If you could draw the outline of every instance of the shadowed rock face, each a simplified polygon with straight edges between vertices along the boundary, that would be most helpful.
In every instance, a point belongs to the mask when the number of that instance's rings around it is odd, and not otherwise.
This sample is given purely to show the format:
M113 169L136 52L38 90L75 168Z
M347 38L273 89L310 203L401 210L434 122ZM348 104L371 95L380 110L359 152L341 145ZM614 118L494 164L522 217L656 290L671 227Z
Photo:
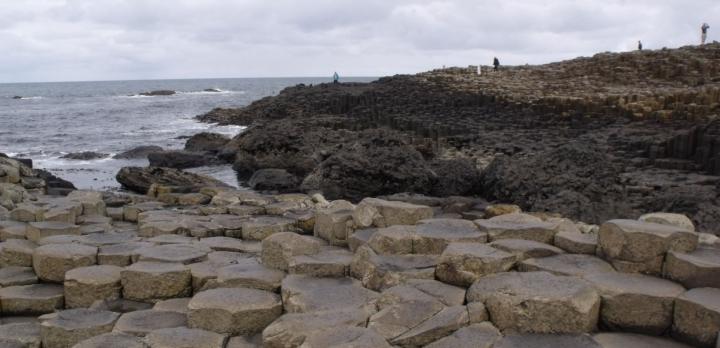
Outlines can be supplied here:
M477 75L475 67L443 69L420 74L385 77L369 84L301 85L285 89L278 96L261 99L242 109L215 109L199 120L251 126L248 130L225 145L221 151L223 158L234 158L239 177L244 180L261 168L282 168L304 180L303 189L320 189L332 198L350 198L407 191L441 196L482 194L491 199L516 202L525 209L551 211L596 223L612 217L636 217L648 211L668 211L688 214L699 227L706 228L720 222L716 189L720 155L718 122L711 119L720 113L720 44L618 54L605 53L547 65L508 67L499 72Z
M123 167L115 177L126 189L136 192L145 194L153 183L170 186L191 187L201 187L208 186L227 187L227 185L215 179L201 175L170 168L154 167L140 168L142 167Z

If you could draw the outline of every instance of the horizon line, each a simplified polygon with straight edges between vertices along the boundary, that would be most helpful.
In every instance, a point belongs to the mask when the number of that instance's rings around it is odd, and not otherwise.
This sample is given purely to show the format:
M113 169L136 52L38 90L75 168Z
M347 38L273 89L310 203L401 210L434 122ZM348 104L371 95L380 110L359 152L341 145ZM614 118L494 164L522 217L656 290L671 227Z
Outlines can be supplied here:
M26 81L0 82L0 85L19 84L32 84L55 83L78 83L101 82L123 82L146 81L162 81L185 80L220 80L243 79L321 79L326 78L330 81L332 81L332 75L327 76L271 76L263 77L259 76L253 77L202 77L180 78L159 78L137 79L111 79L89 80L72 80ZM360 75L349 75L347 76L341 76L341 78L378 78L386 75L369 76L371 75L364 76Z

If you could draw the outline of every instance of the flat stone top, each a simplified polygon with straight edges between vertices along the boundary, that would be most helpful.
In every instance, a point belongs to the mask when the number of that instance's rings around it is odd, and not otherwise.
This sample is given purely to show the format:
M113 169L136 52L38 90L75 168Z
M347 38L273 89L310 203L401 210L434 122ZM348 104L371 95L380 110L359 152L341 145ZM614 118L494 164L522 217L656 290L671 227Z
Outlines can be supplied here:
M140 256L140 260L172 262L183 262L188 260L199 259L204 257L212 251L209 247L197 244L163 244L165 245L160 245L145 247L137 251L138 255Z
M374 206L379 207L389 207L401 209L432 209L427 206L414 204L400 201L391 201L375 198L364 198L359 204L365 204Z
M39 323L35 322L23 322L19 323L12 323L0 325L0 338L7 339L30 337L37 337L39 342L40 331L40 327Z
M691 252L685 253L673 251L670 251L674 257L694 264L699 266L706 267L720 267L720 249L712 247L700 247L695 250Z
M3 298L42 299L47 299L64 295L64 289L62 285L54 284L31 284L33 285L13 286L0 289L0 302Z
M459 219L448 219L438 218L436 219L428 219L419 221L416 227L416 231L419 236L455 238L482 237L486 235L486 233L480 231L476 225L472 221Z
M79 244L50 244L46 245L40 246L34 250L34 254L57 258L70 258L80 256L90 257L96 255L98 250L96 247Z
M199 329L194 329L183 327L177 327L175 328L168 328L153 330L146 337L146 341L153 347L193 348L202 348L223 347L226 340L226 336L221 334Z
M467 293L468 302L485 302L488 298L498 296L507 296L521 298L527 298L551 300L564 300L574 296L595 297L598 293L586 282L577 277L565 276L557 276L547 272L507 272L488 275L481 278L470 287Z
M240 239L228 237L209 237L200 239L199 243L207 246L214 250L228 251L247 252L261 252L261 242L255 242L245 241Z
M473 221L479 227L481 231L486 231L490 232L494 231L517 230L543 229L544 230L553 230L556 226L555 224L539 221L541 222L526 222L502 221L496 221L481 219Z
M55 221L44 221L40 222L30 222L28 226L41 230L62 230L66 229L79 228L79 226L67 222Z
M112 324L119 318L120 314L110 311L80 308L67 310L45 315L41 317L41 326L45 326L60 327L69 330L83 329Z
M144 261L140 261L129 266L124 269L123 272L129 271L133 272L152 273L160 274L164 273L173 272L181 272L190 271L188 267L180 263L160 262Z
M141 341L138 337L119 332L112 332L96 336L80 342L72 348L147 348L148 346Z
M658 213L653 213L645 214L639 217L638 220L643 221L662 224L675 226L686 229L691 231L695 231L695 227L692 221L686 216L682 214L668 213L664 213L660 212Z
M152 309L157 310L171 311L183 313L186 313L188 309L187 307L189 302L190 302L191 298L174 298L171 299L160 301L155 304Z
M343 348L358 347L390 348L391 347L383 337L374 330L371 329L352 326L341 326L325 330L315 331L309 334L303 344L303 348L345 347Z
M135 232L107 232L105 233L94 233L82 236L81 239L81 243L98 246L108 245L112 245L134 241L139 240Z
M125 332L149 332L155 329L186 326L187 322L187 318L186 314L172 311L168 311L149 309L135 311L122 314L116 323L115 330Z
M173 234L166 234L154 237L147 240L149 242L159 244L189 244L194 242L198 240L197 238Z
M612 272L616 271L610 264L603 260L592 255L572 254L561 254L553 256L540 258L534 258L523 261L521 264L536 267L546 271L566 275L583 275L591 273Z
M680 285L671 281L655 277L639 274L635 274L615 272L605 272L601 273L588 274L584 278L595 286L601 295L628 294L626 293L641 294L651 296L674 298L684 293L685 289Z
M256 260L251 258L240 260L235 264L228 265L218 269L217 270L218 281L228 280L240 277L244 278L251 277L259 277L267 280L280 282L285 275L285 272L267 267L263 265Z
M247 288L220 288L200 292L196 294L188 304L189 311L201 309L219 309L237 312L266 309L282 305L279 295L266 291Z
M483 243L450 243L442 254L443 257L448 256L469 256L484 259L500 259L513 257L513 255L504 251L492 247Z
M65 273L65 281L76 281L82 283L104 284L116 282L120 281L123 268L111 265L98 265L94 266L75 268Z
M516 239L502 239L490 243L490 246L505 251L511 252L513 251L526 252L534 250L545 250L551 253L558 254L564 254L563 250L552 245L540 242L530 240Z
M7 241L0 243L0 248L4 249L22 251L31 252L39 246L30 240L22 239L8 239Z
M668 237L678 233L696 234L695 232L675 226L627 219L616 219L605 222L601 225L600 229L607 228L611 226L619 229L626 233L639 233L656 235L662 237Z
M720 314L720 289L714 288L695 288L697 289L692 289L679 296L678 299L686 301L691 302L704 307Z
M0 267L0 282L7 280L11 280L18 277L24 278L30 275L34 276L35 274L32 267L10 266L6 266L4 267Z
M276 216L258 216L245 220L242 225L244 229L246 227L258 227L276 225L282 225L293 224L296 220L284 217Z
M155 245L148 242L128 242L124 243L102 246L99 249L99 254L104 254L108 255L115 254L126 254L135 250L145 247L149 247Z
M39 245L60 244L82 244L83 238L79 235L53 235L55 236L50 236L39 239L37 242Z
M371 290L364 288L359 281L348 278L318 278L301 275L288 275L282 282L281 288L284 299L287 296L298 296L303 297L301 301L309 308L315 310L321 310L338 309L342 307L356 307L361 306L377 298L379 294Z
M604 332L593 335L593 339L597 342L604 348L690 348L692 347L675 341L668 338L664 338L630 333L616 333Z
M530 347L535 348L577 348L581 347L586 348L604 348L588 335L584 334L566 335L544 334L510 334L497 341L492 347L495 348L526 348Z
M532 215L519 212L504 214L489 218L488 221L496 222L501 223L499 222L522 223L539 223L544 221L540 218Z
M369 260L377 266L385 270L394 271L401 271L413 269L422 269L434 267L438 264L439 256L441 255L421 255L417 254L403 255L379 255L366 246L362 246L356 253L365 253L369 254Z

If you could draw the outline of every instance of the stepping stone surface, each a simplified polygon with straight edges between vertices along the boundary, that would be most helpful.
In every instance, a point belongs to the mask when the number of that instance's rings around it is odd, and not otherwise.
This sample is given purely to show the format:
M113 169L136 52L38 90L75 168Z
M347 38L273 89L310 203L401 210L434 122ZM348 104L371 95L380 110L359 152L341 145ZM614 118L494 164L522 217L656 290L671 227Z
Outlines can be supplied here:
M121 292L121 276L122 268L116 266L106 265L101 265L97 266L93 266L77 268L67 272L65 276L64 288L65 290L65 300L67 308L90 307L96 300L112 300L120 298Z
M0 289L0 305L3 315L12 314L39 314L50 313L56 310L64 307L64 301L63 288L61 285L49 284L32 284L34 285L13 286Z
M573 254L564 254L549 257L529 259L518 263L518 270L525 272L536 271L544 271L559 275L577 276L582 277L586 275L596 273L615 272L615 269L608 263L603 260L591 255Z
M467 287L477 280L486 275L510 270L515 263L516 256L484 244L478 243L451 243L445 250L441 256L435 272L436 277L443 282L459 286Z
M335 310L343 308L363 308L368 306L372 306L373 301L378 297L378 294L365 288L358 282L354 280L346 278L316 278L299 275L288 275L282 282L281 291L284 308L286 312L291 313L306 312L326 310Z
M179 328L170 328L154 330L146 336L146 342L153 348L224 348L227 338L225 335L198 329L178 327Z
M41 246L35 249L33 255L33 268L38 277L43 281L60 283L64 281L65 273L75 268L90 266L97 263L97 248L89 246L77 244L50 244Z
M705 347L712 347L716 342L718 332L720 332L720 289L712 288L696 288L688 291L677 298L675 304L672 332L672 336L682 341L695 345Z
M279 296L273 293L256 289L238 288L222 288L200 292L194 296L188 305L189 312L187 316L190 328L198 328L219 333L226 333L236 335L249 335L261 332L266 327L281 315L283 311L283 306Z
M701 247L693 251L685 253L672 251L668 253L665 261L663 273L665 277L679 282L688 288L698 288L705 287L720 288L720 248Z
M128 334L136 336L143 337L154 330L168 328L184 327L187 326L187 317L185 314L171 311L151 310L140 310L122 314L115 325L114 331Z
M148 346L136 336L131 335L118 332L112 332L99 335L82 341L75 345L73 348L143 348L148 348Z
M121 281L123 289L123 297L129 299L139 301L151 301L179 297L185 297L189 295L191 291L191 282L192 278L190 269L184 265L175 263L155 262L139 262L127 267L121 272Z
M42 343L44 347L70 348L82 341L101 334L111 332L120 314L114 312L88 309L71 309L46 315L41 318L41 323L40 327Z
M21 285L28 285L37 283L38 279L31 267L8 266L0 268L0 287L5 287Z

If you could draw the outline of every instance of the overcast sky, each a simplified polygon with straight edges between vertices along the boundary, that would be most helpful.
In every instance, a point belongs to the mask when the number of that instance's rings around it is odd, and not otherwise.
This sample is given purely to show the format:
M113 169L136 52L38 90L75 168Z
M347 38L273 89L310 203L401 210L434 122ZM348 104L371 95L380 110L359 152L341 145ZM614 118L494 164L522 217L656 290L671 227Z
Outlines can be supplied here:
M647 48L675 47L699 42L699 28L702 22L710 23L709 40L720 40L720 0L507 0L503 1L465 0L426 1L422 0L30 0L24 1L0 0L0 82L100 80L221 77L326 76L337 70L341 75L370 76L419 72L446 65L490 64L494 55L504 64L542 63L588 55L603 51L633 50L641 39Z

